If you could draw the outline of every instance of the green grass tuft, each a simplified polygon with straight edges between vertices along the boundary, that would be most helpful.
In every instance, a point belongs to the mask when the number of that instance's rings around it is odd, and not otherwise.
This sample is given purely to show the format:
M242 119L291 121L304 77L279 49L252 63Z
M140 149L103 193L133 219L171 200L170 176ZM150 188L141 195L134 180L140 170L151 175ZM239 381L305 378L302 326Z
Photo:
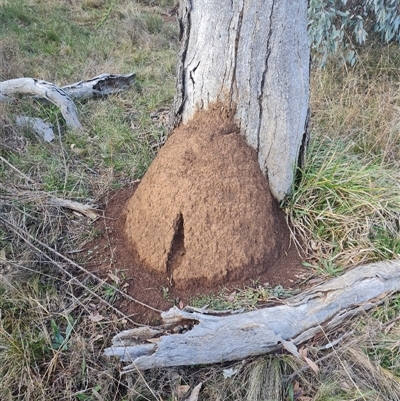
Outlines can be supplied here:
M393 258L400 253L400 232L399 227L400 209L399 172L387 166L380 160L361 155L353 152L354 145L352 141L335 140L318 137L312 141L305 169L301 172L302 178L287 205L287 210L296 233L302 236L306 248L310 255L315 255L320 268L323 264L331 269L342 268L366 262Z

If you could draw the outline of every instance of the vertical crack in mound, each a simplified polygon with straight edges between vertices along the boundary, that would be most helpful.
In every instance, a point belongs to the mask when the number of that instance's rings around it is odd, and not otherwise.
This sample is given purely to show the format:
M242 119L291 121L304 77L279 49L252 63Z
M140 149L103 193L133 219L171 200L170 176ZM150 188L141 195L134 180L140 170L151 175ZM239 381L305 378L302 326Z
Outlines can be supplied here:
M175 231L172 241L170 250L168 255L167 264L167 274L171 285L173 285L173 274L174 270L180 266L184 258L186 251L185 247L184 228L184 221L182 213L180 213L175 224L174 232Z

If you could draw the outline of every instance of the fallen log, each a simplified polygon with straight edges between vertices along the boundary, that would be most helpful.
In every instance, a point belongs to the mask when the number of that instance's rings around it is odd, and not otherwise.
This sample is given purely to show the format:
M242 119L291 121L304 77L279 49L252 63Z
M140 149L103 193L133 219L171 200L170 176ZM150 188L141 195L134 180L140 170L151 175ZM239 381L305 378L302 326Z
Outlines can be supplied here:
M134 81L136 73L128 74L102 74L90 79L59 87L52 83L42 80L31 78L21 78L0 82L0 102L10 102L15 95L32 95L48 101L54 104L60 109L68 127L75 129L79 129L82 127L78 117L77 107L72 99L85 100L89 98L98 97L103 97L123 91L128 89ZM26 125L34 125L34 131L44 138L48 141L52 140L49 131L50 129L47 123L39 119L29 120L29 117L19 117L19 123Z
M16 95L35 95L41 98L43 98L54 104L60 109L68 127L75 129L79 129L82 127L78 117L76 106L72 100L64 90L50 82L32 78L19 78L1 82L0 83L0 93L2 96L0 99L6 99Z
M132 368L142 369L216 363L244 359L248 357L279 351L284 348L298 357L297 346L312 338L317 334L331 330L343 324L347 320L362 312L369 310L390 294L400 290L400 259L390 261L383 261L357 267L334 279L305 291L287 300L281 305L240 314L224 316L216 316L195 312L190 312L173 307L169 311L162 313L163 325L157 328L142 327L121 332L112 339L112 346L104 350L105 356L116 356L125 362L131 363L123 369L126 371Z
M119 93L128 89L134 81L136 73L124 74L107 74L105 73L89 79L61 87L71 98L82 100L85 100L90 98L103 97L113 94Z

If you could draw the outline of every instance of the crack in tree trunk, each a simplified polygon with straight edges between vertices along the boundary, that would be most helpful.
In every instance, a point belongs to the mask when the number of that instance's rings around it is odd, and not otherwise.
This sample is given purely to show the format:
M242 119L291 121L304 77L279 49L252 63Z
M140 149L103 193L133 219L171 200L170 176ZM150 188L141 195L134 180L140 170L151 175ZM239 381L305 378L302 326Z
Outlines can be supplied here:
M185 89L186 85L184 72L190 34L191 23L190 16L190 12L192 8L191 0L181 0L179 5L177 17L180 30L179 34L179 38L181 42L181 49L178 58L177 73L176 92L170 114L169 119L169 131L171 131L181 123L182 119L182 113L185 101Z
M257 136L257 146L256 150L259 155L260 149L261 123L263 119L263 100L265 95L264 92L264 87L265 83L266 75L268 71L268 64L271 53L271 49L272 25L272 18L274 10L274 2L272 2L271 11L269 17L269 22L270 28L267 39L267 51L265 61L264 69L262 75L260 89L260 93L258 97L259 113L259 122ZM266 176L268 175L267 166L260 165L261 169Z
M242 6L239 12L237 27L237 30L235 40L235 52L233 60L234 65L233 70L233 77L231 89L232 96L231 99L231 105L232 109L236 109L236 105L234 101L234 98L236 98L235 94L238 91L236 75L236 68L238 60L237 59L238 53L239 43L241 32L243 17L243 3L240 5ZM232 9L233 7L233 0L232 1ZM235 19L233 15L232 20Z

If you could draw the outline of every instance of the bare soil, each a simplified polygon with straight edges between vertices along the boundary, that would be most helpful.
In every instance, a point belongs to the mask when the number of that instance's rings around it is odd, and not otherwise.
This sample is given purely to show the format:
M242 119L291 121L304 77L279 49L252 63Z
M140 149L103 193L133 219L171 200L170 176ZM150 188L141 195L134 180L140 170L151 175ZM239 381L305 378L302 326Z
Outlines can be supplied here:
M229 114L220 109L207 112L200 112L195 120L175 130L152 164L141 183L107 195L104 201L104 218L96 224L102 234L87 245L92 257L89 266L95 267L95 271L104 277L110 273L125 277L128 292L133 298L160 310L167 310L174 302L185 306L192 297L208 293L218 293L222 287L239 288L257 282L293 288L304 271L299 254L290 240L290 233L284 216L269 191L268 184L259 167L256 152L248 146L233 123ZM121 301L119 307L139 323L158 324L159 315L144 307L132 302Z
M170 285L167 275L156 272L145 267L132 248L124 232L126 221L125 207L137 187L137 183L123 189L109 193L104 198L101 207L104 211L104 217L95 223L99 234L96 238L85 245L85 254L90 255L90 260L86 260L86 268L112 283L109 272L123 279L119 284L121 288L125 284L126 292L136 299L159 310L168 310L174 303L187 305L193 297L205 294L218 294L222 288L235 289L253 285L255 281L263 284L268 283L272 286L282 285L285 289L295 289L299 287L299 283L304 277L306 270L301 263L303 259L299 254L294 244L290 243L285 253L271 266L265 271L252 277L235 280L221 284L193 287L179 290ZM159 315L153 311L130 301L121 300L118 306L125 314L131 316L134 321L144 324L157 325L161 319ZM277 213L284 214L279 209Z

